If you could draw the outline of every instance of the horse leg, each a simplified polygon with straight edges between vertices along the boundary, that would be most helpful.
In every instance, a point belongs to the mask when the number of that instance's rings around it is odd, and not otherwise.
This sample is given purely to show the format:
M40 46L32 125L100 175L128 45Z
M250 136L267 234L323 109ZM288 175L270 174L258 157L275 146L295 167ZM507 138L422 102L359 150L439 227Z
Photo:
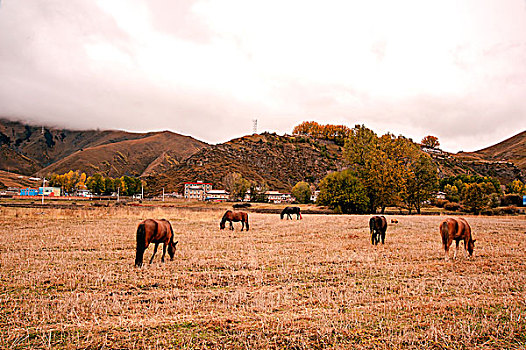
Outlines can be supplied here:
M456 249L455 250L453 259L455 260L456 259L459 248L459 240L457 240L455 241L456 245Z
M243 231L245 224L245 223L242 219L241 222L242 226L241 231Z
M155 243L154 250L151 258L149 263L152 264L152 263L154 259L154 257L156 253L158 246L159 243Z
M232 230L233 232L234 228L233 223L234 222L230 221L230 230Z
M445 253L445 261L448 261L449 259L449 249L452 242L452 240L450 239L446 240L448 241L443 242L443 245Z
M385 232L384 230L381 234L381 240L382 244L384 244L385 238Z
M167 248L167 244L169 243L163 243L163 252L161 260L162 263L163 261L163 264L165 260L164 260Z

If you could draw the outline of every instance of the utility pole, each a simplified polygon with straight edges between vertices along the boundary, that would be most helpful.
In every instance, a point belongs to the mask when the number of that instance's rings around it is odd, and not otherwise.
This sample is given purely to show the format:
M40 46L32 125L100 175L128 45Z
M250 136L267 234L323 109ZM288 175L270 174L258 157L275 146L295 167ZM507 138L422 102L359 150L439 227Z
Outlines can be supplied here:
M118 189L117 194L117 202L119 202L120 187L117 187L117 191Z
M144 200L144 190L142 180L141 183L141 200Z
M162 201L164 202L165 201L165 197L164 186L162 189Z
M42 205L44 205L44 200L45 184L45 177L43 177L42 192Z
M258 122L258 120L257 119L253 119L253 134L257 134Z

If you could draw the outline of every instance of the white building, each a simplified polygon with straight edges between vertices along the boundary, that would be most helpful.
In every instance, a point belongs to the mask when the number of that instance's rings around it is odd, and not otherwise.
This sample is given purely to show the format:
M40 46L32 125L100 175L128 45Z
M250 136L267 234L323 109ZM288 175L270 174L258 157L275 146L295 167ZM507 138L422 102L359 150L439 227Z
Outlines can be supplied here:
M216 190L211 190L206 193L206 200L209 201L224 201L228 200L229 196L229 194L226 190L218 189Z
M317 191L313 191L311 195L311 199L310 197L311 202L316 203L318 196L320 192L319 190L315 190Z
M82 197L86 197L88 198L93 196L91 192L89 190L85 189L77 189L75 193L76 196Z
M290 193L282 193L278 191L268 191L264 193L268 201L271 202L276 203L293 202L294 200Z
M195 182L184 182L184 198L192 200L206 200L206 193L212 190L212 183L205 183L201 181Z

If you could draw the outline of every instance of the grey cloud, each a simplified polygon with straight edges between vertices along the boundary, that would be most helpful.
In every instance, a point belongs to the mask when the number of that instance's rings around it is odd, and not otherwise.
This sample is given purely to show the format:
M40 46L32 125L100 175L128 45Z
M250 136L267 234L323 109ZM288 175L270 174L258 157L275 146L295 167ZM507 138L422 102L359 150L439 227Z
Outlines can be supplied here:
M192 8L198 1L192 0L187 0L168 2L164 0L150 0L148 3L152 18L152 22L156 29L183 39L201 43L208 43L212 37L212 33L209 27L197 16L193 13Z
M364 124L379 133L389 132L406 135L418 141L427 134L437 135L446 150L474 150L485 147L526 129L526 45L518 40L478 48L471 44L461 45L451 52L452 59L471 80L469 91L456 95L433 95L421 93L396 99L377 95L350 81L345 84L316 82L306 77L280 77L268 72L267 81L269 93L257 101L247 102L226 93L174 84L168 86L143 73L134 63L136 40L120 28L114 18L100 9L94 2L77 0L61 1L24 0L0 3L0 116L14 117L38 123L75 128L110 128L140 131L167 129L196 137L208 142L221 142L252 132L252 119L259 118L259 129L289 134L294 126L305 120L314 120L327 123ZM216 35L192 10L193 1L170 1L153 0L147 4L156 31L204 46ZM87 54L86 45L102 43L118 50L130 58L132 65L95 66ZM389 42L378 40L369 48L380 62L388 53ZM239 43L239 53L243 55L247 47ZM327 62L332 61L326 53Z

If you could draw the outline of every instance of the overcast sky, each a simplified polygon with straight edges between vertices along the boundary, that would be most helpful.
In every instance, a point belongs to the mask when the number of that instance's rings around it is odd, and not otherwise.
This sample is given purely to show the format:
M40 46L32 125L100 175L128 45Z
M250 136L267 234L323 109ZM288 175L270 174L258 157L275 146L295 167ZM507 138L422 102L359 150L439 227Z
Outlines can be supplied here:
M293 127L304 120L348 125L364 124L379 134L389 131L419 140L430 134L438 137L444 149L450 151L472 151L497 143L526 129L526 0L396 0L341 1L275 0L256 1L242 0L0 0L0 116L60 127L114 129L134 131L171 130L214 144L252 133L253 119L258 119L258 132L291 133Z

